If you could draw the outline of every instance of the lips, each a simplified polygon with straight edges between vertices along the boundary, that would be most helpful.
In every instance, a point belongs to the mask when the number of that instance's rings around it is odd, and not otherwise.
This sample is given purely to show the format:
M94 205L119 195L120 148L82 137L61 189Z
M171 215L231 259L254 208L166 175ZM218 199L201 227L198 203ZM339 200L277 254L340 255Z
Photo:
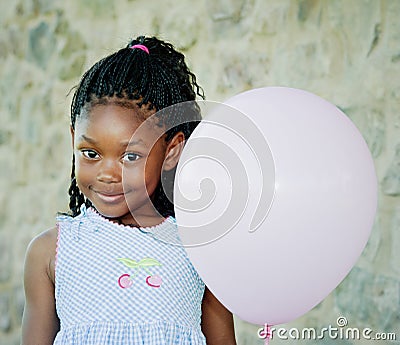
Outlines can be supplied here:
M121 201L125 199L125 195L122 191L122 193L110 193L99 191L94 191L99 199L106 203L116 203Z

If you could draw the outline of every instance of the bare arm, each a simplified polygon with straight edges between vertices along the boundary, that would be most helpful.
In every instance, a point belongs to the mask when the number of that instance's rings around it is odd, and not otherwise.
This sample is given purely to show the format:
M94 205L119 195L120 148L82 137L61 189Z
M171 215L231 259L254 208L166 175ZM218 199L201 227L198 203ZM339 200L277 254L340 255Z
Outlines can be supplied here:
M27 250L25 261L24 276L25 302L25 306L22 324L22 345L49 345L53 344L55 336L59 329L59 321L56 314L54 288L54 265L57 236L57 229L55 228L43 233L32 240Z
M206 288L204 294L202 305L202 329L207 341L207 345L236 345L234 330L233 317L231 313L218 301L208 288Z

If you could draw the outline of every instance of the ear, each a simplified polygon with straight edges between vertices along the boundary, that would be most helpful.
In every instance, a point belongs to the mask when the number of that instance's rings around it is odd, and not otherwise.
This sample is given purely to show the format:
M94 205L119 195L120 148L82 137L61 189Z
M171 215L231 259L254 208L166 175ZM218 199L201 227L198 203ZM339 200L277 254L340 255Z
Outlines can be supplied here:
M74 150L74 127L73 129L72 125L70 125L70 131L71 135L72 147Z
M177 164L183 149L185 141L185 137L183 133L184 132L178 132L170 141L167 146L165 154L165 157L163 165L163 170L165 171L169 171L176 167Z

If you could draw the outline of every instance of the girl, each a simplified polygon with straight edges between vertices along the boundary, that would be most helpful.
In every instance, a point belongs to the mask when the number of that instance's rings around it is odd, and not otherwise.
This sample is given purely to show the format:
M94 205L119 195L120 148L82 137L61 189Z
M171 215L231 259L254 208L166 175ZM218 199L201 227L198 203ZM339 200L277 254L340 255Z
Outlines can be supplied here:
M163 187L164 177L173 178L183 144L201 118L194 101L197 95L204 97L194 75L188 68L181 53L175 51L172 45L154 38L138 37L125 48L99 61L85 73L74 94L71 109L71 128L73 155L70 194L70 215L59 215L57 226L41 234L32 241L27 250L24 279L26 300L22 329L22 345L66 344L70 345L189 344L235 344L232 316L204 285L189 261L183 247L160 239L163 235L178 238L173 206ZM159 111L184 101L192 101L188 111Z

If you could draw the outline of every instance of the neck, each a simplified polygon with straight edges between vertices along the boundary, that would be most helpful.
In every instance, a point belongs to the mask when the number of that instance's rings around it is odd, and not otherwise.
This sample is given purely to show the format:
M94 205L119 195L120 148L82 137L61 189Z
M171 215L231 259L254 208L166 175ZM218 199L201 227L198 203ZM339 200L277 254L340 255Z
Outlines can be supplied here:
M133 216L130 212L129 214L116 218L109 218L110 221L115 222L122 225L139 228L142 227L149 227L157 225L161 223L165 220L165 218L158 214L148 215L137 215Z

